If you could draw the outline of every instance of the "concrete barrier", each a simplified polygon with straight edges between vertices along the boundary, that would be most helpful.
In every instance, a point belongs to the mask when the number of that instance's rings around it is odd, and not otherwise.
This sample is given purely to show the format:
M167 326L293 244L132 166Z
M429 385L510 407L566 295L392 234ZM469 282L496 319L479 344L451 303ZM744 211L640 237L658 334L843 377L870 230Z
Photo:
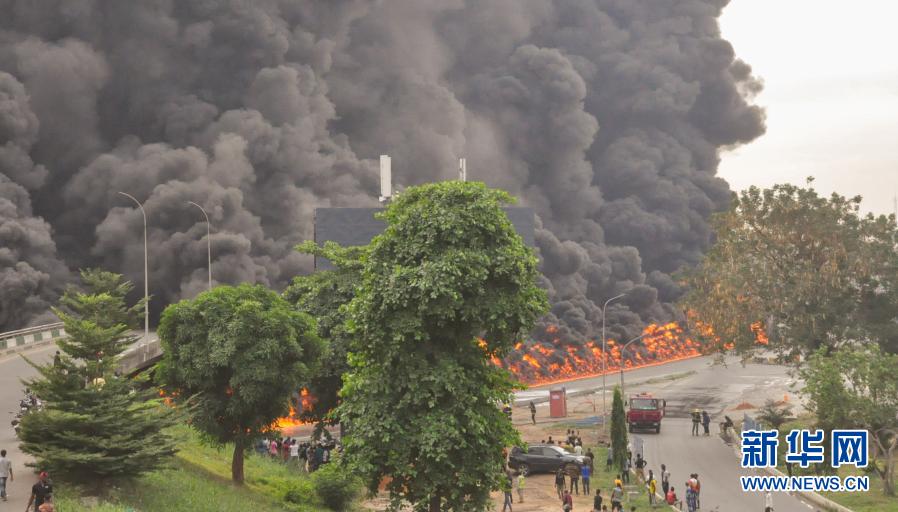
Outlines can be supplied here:
M21 351L38 346L42 346L67 336L62 322L55 323L32 327L4 333L0 333L0 355Z

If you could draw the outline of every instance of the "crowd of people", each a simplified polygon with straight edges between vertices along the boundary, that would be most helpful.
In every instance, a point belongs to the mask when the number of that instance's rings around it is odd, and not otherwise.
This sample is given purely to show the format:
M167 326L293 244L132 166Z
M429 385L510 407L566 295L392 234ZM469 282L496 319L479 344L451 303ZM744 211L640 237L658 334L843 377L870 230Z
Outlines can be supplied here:
M286 437L271 439L260 439L257 443L255 449L260 456L268 456L273 459L279 460L294 467L301 468L310 473L315 471L331 461L332 453L341 451L342 447L340 442L329 437L317 441L301 442L294 438Z

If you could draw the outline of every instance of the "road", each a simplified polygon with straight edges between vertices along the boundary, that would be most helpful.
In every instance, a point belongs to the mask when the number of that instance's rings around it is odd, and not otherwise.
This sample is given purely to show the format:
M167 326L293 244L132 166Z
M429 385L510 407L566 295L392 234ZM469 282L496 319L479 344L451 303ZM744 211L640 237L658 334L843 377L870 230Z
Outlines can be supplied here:
M21 379L35 376L37 372L21 357L18 352L0 358L0 448L6 449L13 466L14 481L7 482L8 502L4 504L6 510L24 510L30 495L30 488L38 480L31 469L23 465L28 459L18 449L19 442L10 423L18 410L18 402L24 395ZM48 362L57 348L54 343L46 346L26 351L24 355L37 362Z
M750 470L742 469L732 446L727 446L718 435L692 437L689 413L693 408L706 409L712 417L712 433L716 434L726 409L745 401L758 405L768 398L783 399L783 394L791 394L795 382L782 366L750 364L743 368L736 360L729 361L727 366L712 364L711 358L701 357L664 365L633 370L626 373L626 381L634 383L626 387L626 393L647 392L667 400L667 414L660 434L646 433L632 434L643 440L645 458L656 475L660 475L660 464L665 463L672 476L671 481L679 496L683 498L683 484L691 473L698 473L702 486L702 511L739 512L758 512L763 510L763 494L743 493L739 487L739 475L755 474ZM786 493L778 493L773 497L776 512L812 512L814 508ZM565 383L568 392L601 388L601 377ZM548 385L521 392L517 401L548 396ZM619 384L619 374L607 377L608 389ZM588 403L593 396L575 398L574 402ZM597 408L601 411L601 396L596 393ZM735 420L742 416L733 412L728 414ZM664 376L678 376L668 380ZM544 409L537 414L546 414Z

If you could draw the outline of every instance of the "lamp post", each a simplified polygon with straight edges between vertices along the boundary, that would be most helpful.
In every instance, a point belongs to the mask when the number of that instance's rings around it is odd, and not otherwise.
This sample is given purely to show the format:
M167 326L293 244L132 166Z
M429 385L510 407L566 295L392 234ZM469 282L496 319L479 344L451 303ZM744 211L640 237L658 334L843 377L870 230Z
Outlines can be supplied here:
M630 340L625 344L624 344L620 350L620 374L621 392L622 398L625 397L624 392L624 352L630 344L640 340L650 333L644 333L639 336Z
M627 293L623 293L607 300L604 304L602 310L602 354L603 358L602 373L602 385L603 411L602 415L603 421L603 430L607 422L606 421L606 374L606 349L605 320L606 316L605 312L609 303L617 299L624 297Z
M148 256L147 233L147 217L144 209L141 203L134 197L127 193L119 191L118 193L131 199L138 207L143 215L144 231L144 289L145 287L144 302L145 307L144 316L144 360L146 360L148 350L149 334L149 320L148 307L149 303L148 290Z
M192 201L188 201L188 204L195 206L202 212L206 220L207 226L207 247L208 269L208 285L210 292L212 289L212 273L211 250L211 224L208 216L206 212L203 207L196 203Z

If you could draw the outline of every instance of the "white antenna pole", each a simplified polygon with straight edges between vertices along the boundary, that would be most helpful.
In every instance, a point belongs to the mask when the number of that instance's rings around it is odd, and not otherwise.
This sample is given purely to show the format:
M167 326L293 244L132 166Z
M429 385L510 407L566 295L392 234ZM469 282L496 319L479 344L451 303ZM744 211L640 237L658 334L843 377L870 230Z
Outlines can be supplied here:
M459 158L459 180L465 183L466 179L466 159L464 158Z
M391 168L391 158L387 155L380 155L380 170L381 186L380 201L383 203L388 202L392 195Z

